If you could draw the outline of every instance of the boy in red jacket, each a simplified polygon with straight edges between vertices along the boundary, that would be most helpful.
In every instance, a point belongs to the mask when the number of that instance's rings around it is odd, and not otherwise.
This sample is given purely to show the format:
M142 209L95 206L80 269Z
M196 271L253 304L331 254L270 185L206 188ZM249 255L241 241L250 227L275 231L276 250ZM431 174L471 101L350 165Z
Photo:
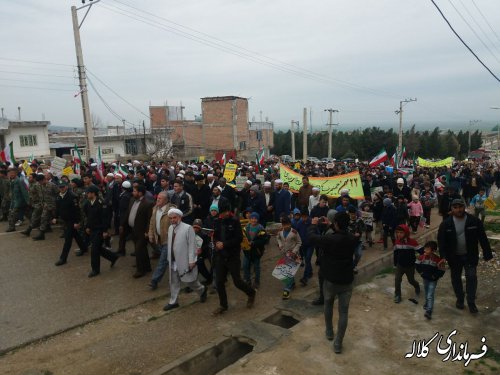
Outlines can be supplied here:
M405 223L397 226L395 231L396 241L394 248L394 266L396 267L395 276L395 290L394 303L401 303L401 287L402 277L406 274L408 281L415 289L415 293L418 297L420 293L420 287L414 276L415 272L415 265L416 257L415 253L419 250L419 245L415 239L410 238L410 229Z

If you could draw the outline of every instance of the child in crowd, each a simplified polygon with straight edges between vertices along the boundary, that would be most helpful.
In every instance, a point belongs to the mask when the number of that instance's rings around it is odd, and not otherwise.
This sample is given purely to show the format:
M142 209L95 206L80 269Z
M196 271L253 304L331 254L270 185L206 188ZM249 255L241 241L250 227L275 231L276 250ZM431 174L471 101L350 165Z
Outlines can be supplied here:
M309 244L307 233L308 228L311 223L311 220L308 214L308 209L304 209L300 214L300 218L294 228L298 232L301 239L300 255L305 266L303 276L300 280L300 283L304 286L306 286L309 279L313 277L313 272L311 260L314 252L314 248Z
M433 241L429 241L424 246L424 253L417 258L415 265L417 272L422 276L423 280L425 296L426 301L423 307L425 311L424 317L430 320L432 317L435 290L437 285L437 280L444 275L445 261L436 254L437 248L437 242Z
M401 287L402 277L406 274L408 281L415 289L415 293L418 297L420 293L420 288L419 283L414 279L416 257L415 253L419 250L419 246L416 240L410 238L410 230L408 226L403 224L397 226L395 233L396 235L396 243L394 247L394 266L396 267L395 278L395 290L394 303L401 303Z
M475 216L479 219L481 215L481 220L484 224L485 216L485 208L484 204L488 197L487 197L485 188L481 187L478 194L475 195L471 200L470 204L474 209L474 216Z
M412 196L412 202L408 203L409 217L409 222L412 229L413 233L417 233L417 230L420 223L421 216L423 216L423 208L421 204L417 195L413 195L415 196Z
M243 251L244 256L243 259L243 272L244 280L247 284L251 285L253 289L259 289L260 285L260 260L264 252L265 244L268 238L263 226L259 222L259 213L253 212L249 214L249 222L245 227L244 233L249 243L249 248ZM253 265L255 275L253 285L251 282L251 269Z
M277 239L278 247L282 254L282 256L286 256L291 259L298 260L300 259L299 251L302 244L300 236L296 230L292 229L290 217L283 216L281 220L282 230L278 234ZM293 277L285 284L282 296L283 299L286 300L290 298L290 293L295 285L295 281Z
M384 198L383 205L384 205L381 218L383 231L383 244L385 252L388 246L388 238L390 236L393 246L395 242L395 237L394 232L397 225L397 216L396 209L393 204L390 198Z
M430 227L431 217L431 210L434 206L435 202L435 197L433 192L429 190L423 190L420 199L422 204L423 210L423 215L425 219L425 227L428 228Z
M408 208L403 195L399 195L395 204L396 209L397 213L397 223L398 225L403 224L407 224L409 219Z
M357 209L351 206L348 209L349 219L350 219L348 228L348 232L354 235L358 241L357 247L354 252L354 256L353 265L354 273L357 274L357 266L361 258L362 254L362 246L363 248L362 236L365 229L364 224L362 219L357 217Z
M372 235L374 227L374 214L372 208L372 204L369 202L365 202L361 207L362 210L361 215L364 225L364 231L365 239L366 243L368 243L370 248L373 244L373 239Z

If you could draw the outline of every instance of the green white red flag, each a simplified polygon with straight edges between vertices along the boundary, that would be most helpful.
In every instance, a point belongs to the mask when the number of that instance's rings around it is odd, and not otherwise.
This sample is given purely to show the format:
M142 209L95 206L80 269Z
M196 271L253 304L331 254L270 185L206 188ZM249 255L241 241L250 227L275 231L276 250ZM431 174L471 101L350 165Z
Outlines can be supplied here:
M0 158L5 162L10 162L8 163L13 164L17 161L15 161L13 146L13 142L10 142L4 149L0 151Z
M82 161L80 153L78 148L76 144L74 146L73 160L74 164L74 170L76 174L80 174L81 169L81 165Z
M385 149L384 148L370 161L369 166L373 168L379 165L385 161L388 160L388 155Z

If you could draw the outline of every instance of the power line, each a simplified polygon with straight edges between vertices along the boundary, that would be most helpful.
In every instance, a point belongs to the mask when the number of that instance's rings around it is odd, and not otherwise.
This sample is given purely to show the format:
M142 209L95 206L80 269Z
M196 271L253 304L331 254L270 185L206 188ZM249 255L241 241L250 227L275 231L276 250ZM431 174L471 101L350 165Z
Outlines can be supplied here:
M493 57L494 58L500 63L500 59L493 53L489 47L481 38L478 34L461 13L450 0L448 0L451 5L462 19L464 22L474 34L476 37L491 54Z
M2 87L18 88L33 89L46 90L57 91L74 92L74 90L62 89L51 88L39 87L26 86L8 85L0 84L0 87Z
M378 96L395 97L396 95L379 91L344 81L338 80L297 67L246 49L210 36L207 37L216 40L213 41L164 24L133 12L116 6L105 5L101 5L103 8L115 13L164 30L205 45L259 64L263 65L288 73L319 82L330 84L334 83L351 89L370 93ZM172 23L174 22L163 18L123 3L119 3L155 17ZM281 64L290 66L290 68L278 64L272 61L276 61ZM201 35L208 35L200 32L194 31ZM257 57L262 55L263 58ZM236 46L237 50L232 46ZM191 30L193 29L182 27Z
M6 58L0 57L0 60L13 61L29 63L41 64L48 65L55 65L62 66L75 67L74 65L58 63L50 62L44 62L31 60L27 60L10 58Z
M37 83L53 85L76 86L73 84L56 82L42 81L23 80L19 79L0 78L1 81L7 81L22 82Z
M8 71L0 70L0 73L14 74L19 75L24 75L39 76L52 77L63 78L67 78L74 79L75 77L66 76L49 74L33 73L24 72Z
M500 42L500 37L493 28L483 13L477 5L474 0L472 0L472 2L474 6L485 22L489 27L492 32L496 37L499 42Z
M500 80L483 62L467 44L460 36L455 30L434 0L431 0L431 1L438 11L442 17L456 36L462 43L487 71L499 82L500 82Z
M10 68L27 69L35 69L40 70L41 66L29 65L11 64L7 64L0 62L0 67L2 68L6 67ZM60 68L46 67L42 67L43 71L65 72L73 71L77 68L76 67L72 69L68 67L64 68L58 67Z

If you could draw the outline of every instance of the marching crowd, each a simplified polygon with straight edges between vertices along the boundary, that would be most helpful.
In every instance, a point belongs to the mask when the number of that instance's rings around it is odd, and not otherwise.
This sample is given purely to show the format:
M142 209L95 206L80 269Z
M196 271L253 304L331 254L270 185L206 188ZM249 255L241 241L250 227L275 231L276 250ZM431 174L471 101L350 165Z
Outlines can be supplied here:
M164 310L177 309L181 284L199 293L201 303L207 300L207 288L212 284L219 297L219 307L213 313L218 316L228 309L226 282L229 273L235 286L247 295L247 308L252 307L261 282L260 260L273 234L282 255L304 266L299 282L305 286L314 275L313 258L316 253L320 293L314 304L324 306L327 339L334 340L334 351L340 352L345 331L352 285L363 250L378 242L388 252L390 239L394 255L395 279L394 303L402 300L401 283L404 274L419 296L421 286L415 278L415 271L422 275L425 294L425 317L431 320L437 280L444 274L446 260L450 270L457 308L463 309L465 300L472 314L478 311L475 302L477 283L476 268L479 256L478 244L482 246L484 260L492 259L492 252L484 230L485 204L493 187L500 188L499 166L488 162L455 163L452 167L428 168L415 167L412 173L389 172L384 166L371 168L365 163L293 163L288 166L302 175L302 187L293 193L288 184L279 178L279 160L270 159L263 164L237 162L237 175L247 177L242 188L238 189L224 178L224 166L218 163L167 161L154 162L127 161L125 174L118 163L104 165L104 172L92 161L82 167L79 175L57 177L45 166L33 160L27 173L21 165L0 166L0 219L8 222L7 232L15 232L17 227L29 221L21 234L41 242L53 225L61 221L64 241L56 267L66 264L74 239L79 248L75 256L83 256L90 247L91 270L87 277L96 277L101 271L101 257L109 261L111 268L126 251L126 242L131 240L136 261L135 279L152 272L149 288L156 289L167 271L171 297ZM320 189L309 182L310 177L330 177L358 170L362 179L364 199L354 199L345 188L334 198L321 194ZM411 235L430 227L431 211L435 206L442 218L437 242L417 243ZM339 305L339 325L335 337L332 324L333 302L336 297ZM296 284L293 277L284 281L282 298L287 300ZM464 293L461 276L465 269L466 289ZM112 247L112 237L119 240L115 251ZM154 271L150 260L159 258ZM280 223L279 230L273 231L272 223ZM472 214L465 212L468 205Z

